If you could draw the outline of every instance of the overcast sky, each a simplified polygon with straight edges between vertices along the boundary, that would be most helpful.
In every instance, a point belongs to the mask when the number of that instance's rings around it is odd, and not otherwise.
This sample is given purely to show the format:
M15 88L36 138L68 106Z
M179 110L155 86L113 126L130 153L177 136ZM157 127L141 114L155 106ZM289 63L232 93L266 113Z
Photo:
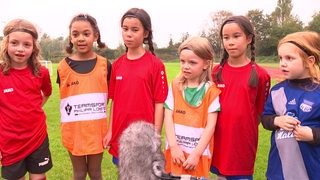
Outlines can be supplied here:
M40 29L41 33L47 33L51 38L68 37L68 26L73 16L79 13L87 13L96 18L99 26L102 39L110 48L115 48L122 42L120 24L120 20L123 14L129 9L133 7L143 8L148 12L151 17L154 35L154 42L160 47L166 47L171 36L174 42L178 42L181 38L183 33L187 32L191 35L198 35L203 29L207 29L210 19L210 15L218 11L223 10L229 11L236 15L245 15L248 10L258 9L263 10L263 14L269 14L276 8L277 0L182 0L0 0L0 27L1 31L0 36L3 35L2 31L5 25L11 20L17 18L24 18L36 24ZM320 11L320 0L292 0L293 8L293 14L297 15L306 25L311 19L314 13Z

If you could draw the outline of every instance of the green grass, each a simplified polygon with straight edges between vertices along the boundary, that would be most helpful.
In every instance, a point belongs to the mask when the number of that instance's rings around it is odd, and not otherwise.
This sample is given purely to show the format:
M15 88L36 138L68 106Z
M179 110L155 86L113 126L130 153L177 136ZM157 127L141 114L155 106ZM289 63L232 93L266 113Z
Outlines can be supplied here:
M274 63L267 62L263 63L260 63L258 64L264 67L268 67L279 68L279 63Z
M58 86L56 83L56 72L57 64L53 64L53 74L51 78L53 90L53 93L44 107L47 117L47 122L51 154L52 152L53 167L47 174L47 180L72 180L72 165L68 155L67 150L63 146L61 140L60 126L59 97L59 91ZM263 129L260 124L259 131L259 143L256 162L255 167L254 179L259 179L257 180L265 179L265 175L267 164L268 152L270 147L269 140L270 136L270 132ZM102 171L104 179L109 180L113 180L117 179L117 168L112 164L111 157L107 151L105 151L104 156L102 163ZM173 78L176 77L180 70L178 62L173 63L165 63L168 80L169 84ZM276 64L269 63L265 66L272 66L276 67ZM163 137L165 136L163 130L162 132ZM211 177L215 177L213 174Z

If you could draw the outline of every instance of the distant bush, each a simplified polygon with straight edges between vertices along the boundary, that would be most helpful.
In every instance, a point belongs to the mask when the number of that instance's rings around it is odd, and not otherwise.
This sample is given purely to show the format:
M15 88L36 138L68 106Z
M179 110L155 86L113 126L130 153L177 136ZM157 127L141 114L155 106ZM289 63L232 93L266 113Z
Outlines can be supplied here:
M257 57L256 60L257 62L262 63L271 63L278 62L278 60L279 60L277 56L259 56L261 57Z
M179 57L178 52L177 54L177 49L161 48L160 49L156 49L155 52L158 58L159 57L161 60L166 61L170 61L176 59L180 58Z
M261 63L278 63L279 60L277 56L258 56L260 57L256 57L256 62ZM162 59L163 61L174 62L179 62L179 57L177 54L176 57L173 59ZM215 63L219 63L220 62L220 58L215 58L214 61ZM158 53L157 56L163 56L163 54Z

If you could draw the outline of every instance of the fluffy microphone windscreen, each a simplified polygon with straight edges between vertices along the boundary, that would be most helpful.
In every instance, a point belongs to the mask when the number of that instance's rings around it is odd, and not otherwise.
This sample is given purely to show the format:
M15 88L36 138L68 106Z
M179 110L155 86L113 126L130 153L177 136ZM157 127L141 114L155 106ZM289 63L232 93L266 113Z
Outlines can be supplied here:
M159 179L165 172L165 161L163 153L161 149L161 136L155 130L153 124L141 120L130 124L126 130L121 134L119 142L119 169L118 173L119 177L119 180L154 180Z

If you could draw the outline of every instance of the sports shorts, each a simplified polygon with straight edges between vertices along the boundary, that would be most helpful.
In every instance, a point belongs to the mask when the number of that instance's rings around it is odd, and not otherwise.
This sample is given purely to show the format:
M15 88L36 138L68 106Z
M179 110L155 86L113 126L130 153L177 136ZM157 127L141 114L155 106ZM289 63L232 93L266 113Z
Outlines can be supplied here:
M5 179L18 179L24 176L28 172L34 174L42 174L46 172L51 169L53 165L52 163L51 154L49 148L49 141L48 136L47 136L40 147L37 149L24 159L18 162L8 166L2 166L1 172L1 176Z

